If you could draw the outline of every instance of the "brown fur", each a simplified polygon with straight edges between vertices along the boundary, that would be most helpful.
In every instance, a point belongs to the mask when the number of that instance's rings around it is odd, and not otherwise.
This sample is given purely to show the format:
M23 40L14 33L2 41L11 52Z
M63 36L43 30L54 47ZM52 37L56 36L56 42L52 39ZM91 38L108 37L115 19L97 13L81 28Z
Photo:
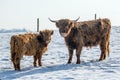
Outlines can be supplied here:
M34 56L34 66L38 66L36 64L37 59L38 61L38 65L41 66L42 64L41 62L42 54L45 53L46 49L47 51L47 47L49 43L51 40L51 36L53 33L53 31L49 30L43 30L45 31L40 31L40 32L39 34L35 34L29 33L25 34L13 35L11 38L11 43L10 41L11 47L11 59L13 63L15 70L20 70L20 61L24 54L25 55L30 56Z
M69 56L68 64L69 63L71 63L73 54L73 50L76 50L77 62L75 63L79 64L80 62L80 57L81 51L83 47L90 47L98 45L100 45L101 53L100 59L98 60L104 60L106 58L107 52L109 56L109 41L110 37L111 23L109 19L105 18L106 19L100 19L88 21L78 22L67 19L61 19L57 21L53 21L57 24L56 25L59 29L60 34L65 38L66 45L68 46Z

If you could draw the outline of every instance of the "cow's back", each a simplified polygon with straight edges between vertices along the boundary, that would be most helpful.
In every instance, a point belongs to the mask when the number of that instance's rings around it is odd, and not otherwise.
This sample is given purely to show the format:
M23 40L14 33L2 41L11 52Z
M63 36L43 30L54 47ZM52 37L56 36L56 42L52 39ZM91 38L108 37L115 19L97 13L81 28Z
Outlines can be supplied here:
M84 41L84 46L88 46L86 47L90 46L94 46L98 45L101 41L103 37L110 35L111 24L109 19L105 18L106 19L100 19L88 21L80 22L78 22L76 26L78 29L80 33L81 34L83 35L80 35L84 38L82 38L83 40L81 41Z
M14 53L14 52L19 54L22 55L22 54L27 55L31 55L29 56L34 55L32 54L36 52L37 43L37 39L36 38L37 34L34 34L29 33L25 34L13 35L11 38L11 52Z

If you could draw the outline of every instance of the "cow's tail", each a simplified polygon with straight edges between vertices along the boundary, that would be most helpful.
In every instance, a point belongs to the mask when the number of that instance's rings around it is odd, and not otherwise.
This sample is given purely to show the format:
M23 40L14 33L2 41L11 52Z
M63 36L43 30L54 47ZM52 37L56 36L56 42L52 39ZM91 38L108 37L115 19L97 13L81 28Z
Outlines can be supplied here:
M108 57L110 53L110 47L109 49L110 41L110 36L111 28L111 24L109 25L110 27L109 26L108 37L108 42L107 47Z
M109 57L110 52L109 43L108 41L107 48L107 54Z
M106 46L107 50L107 54L105 55L109 56L110 52L110 47L109 49L110 42L110 38L111 26L111 21L107 18L103 19L104 22L107 26L108 31L107 34L107 45Z
M11 61L13 61L15 57L16 53L15 55L15 45L16 39L15 41L15 36L13 36L11 37L10 46L11 57Z
M107 36L107 42L106 46L107 50L107 56L109 56L110 52L110 47L109 49L110 41L110 31L109 29Z

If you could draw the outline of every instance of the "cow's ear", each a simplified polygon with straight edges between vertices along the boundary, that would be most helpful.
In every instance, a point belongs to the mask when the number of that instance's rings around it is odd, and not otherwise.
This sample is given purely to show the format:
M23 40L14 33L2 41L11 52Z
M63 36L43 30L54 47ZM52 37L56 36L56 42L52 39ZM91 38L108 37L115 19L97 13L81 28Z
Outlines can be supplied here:
M40 31L38 36L37 37L38 41L42 41L42 39L43 33Z
M40 30L39 35L43 35L41 31Z
M54 31L52 29L51 34L52 36L54 32Z
M42 36L40 35L38 35L37 38L38 41L42 41Z
M56 27L59 28L59 24L60 23L56 22Z
M70 22L70 27L74 27L74 22Z

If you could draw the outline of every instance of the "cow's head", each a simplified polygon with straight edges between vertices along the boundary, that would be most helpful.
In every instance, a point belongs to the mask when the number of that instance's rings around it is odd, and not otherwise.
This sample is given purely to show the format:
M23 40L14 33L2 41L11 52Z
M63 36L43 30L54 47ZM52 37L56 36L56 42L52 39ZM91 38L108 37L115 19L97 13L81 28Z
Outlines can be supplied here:
M46 46L50 43L51 39L51 35L53 35L53 30L42 30L44 31L40 31L38 37L37 35L37 39L38 41Z
M57 28L59 28L60 35L63 37L67 37L71 30L74 26L74 22L78 21L80 19L78 18L75 20L64 19L56 20L57 21L53 20L52 20L49 18L50 21L55 23Z

